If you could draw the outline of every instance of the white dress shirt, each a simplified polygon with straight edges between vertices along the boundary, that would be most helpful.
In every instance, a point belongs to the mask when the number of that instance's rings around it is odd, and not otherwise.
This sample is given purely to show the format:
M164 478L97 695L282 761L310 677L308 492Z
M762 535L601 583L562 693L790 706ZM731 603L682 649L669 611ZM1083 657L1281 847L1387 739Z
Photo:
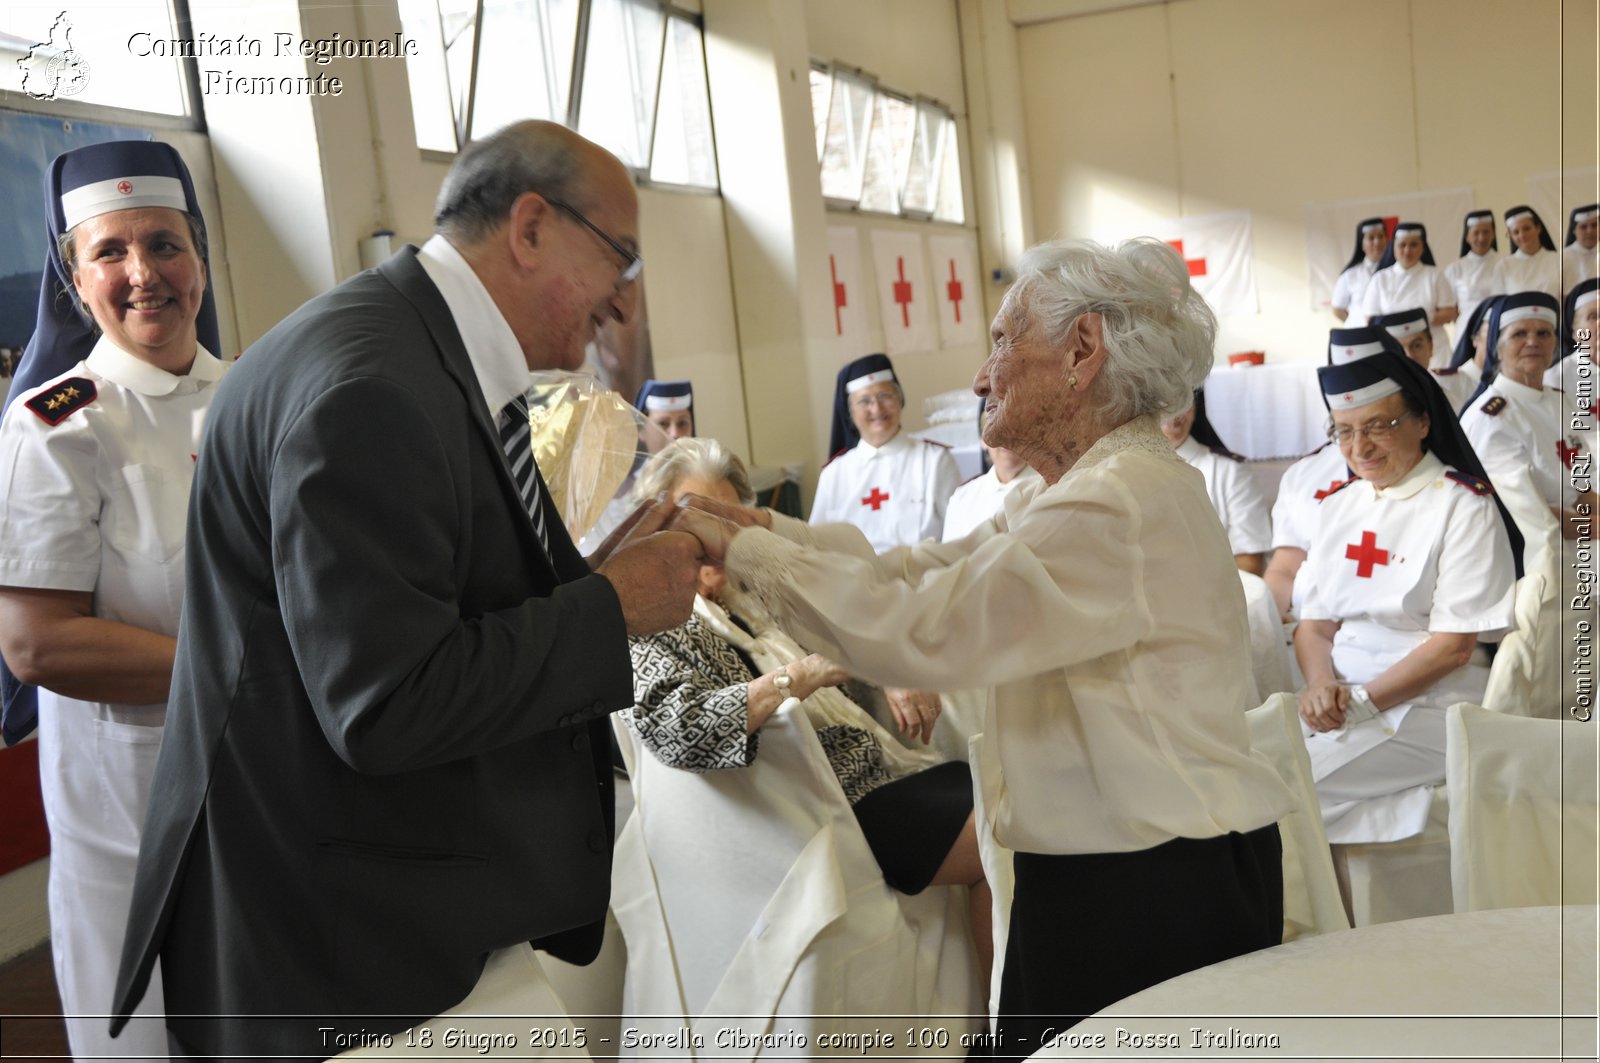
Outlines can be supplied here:
M1592 249L1584 249L1579 243L1575 242L1562 249L1563 270L1562 285L1567 292L1577 284L1600 274L1600 245Z
M1437 309L1457 306L1456 293L1441 271L1422 262L1407 268L1397 263L1375 273L1363 296L1363 309L1369 321L1374 316L1421 308L1431 321ZM1448 365L1451 349L1447 335L1443 326L1431 325L1434 352L1432 365Z
M434 235L418 250L418 261L438 289L451 314L493 418L517 395L528 391L531 374L521 347L502 313L475 272L456 248L443 235Z
M1026 465L1009 481L1001 482L994 467L960 485L952 495L946 508L942 541L949 542L965 536L999 512L1006 497L1021 486L1039 478L1039 474Z
M1205 481L1207 494L1226 532L1234 555L1265 553L1271 546L1271 529L1267 502L1254 475L1244 462L1213 451L1190 436L1175 449L1178 456L1201 472Z
M1178 458L1152 417L1141 417L1101 437L1054 485L1039 481L1008 495L997 518L956 543L929 543L876 555L857 529L840 525L810 527L774 515L774 531L748 529L735 536L726 560L728 575L741 593L755 593L797 641L838 661L846 670L886 685L938 689L989 687L985 751L978 771L997 839L1014 850L1050 854L1138 851L1178 837L1206 838L1274 823L1291 808L1293 800L1268 763L1251 753L1244 717L1253 685L1244 599L1230 549L1197 473Z
M1454 291L1459 313L1458 321L1465 323L1482 300L1498 293L1494 283L1494 269L1501 256L1493 250L1481 256L1469 249L1467 253L1443 268L1443 275Z
M1331 303L1334 308L1347 310L1347 316L1341 327L1356 328L1366 324L1367 316L1363 309L1363 300L1366 289L1377 268L1377 261L1364 260L1343 271L1337 278Z
M822 468L809 521L814 524L843 522L857 526L878 551L940 537L943 528L947 502L960 482L960 472L947 447L913 437L902 430L878 448L863 440Z
M1541 291L1552 296L1559 304L1564 298L1561 273L1562 259L1558 253L1540 247L1535 255L1530 256L1519 250L1499 260L1495 266L1493 282L1497 294L1514 294L1525 291Z

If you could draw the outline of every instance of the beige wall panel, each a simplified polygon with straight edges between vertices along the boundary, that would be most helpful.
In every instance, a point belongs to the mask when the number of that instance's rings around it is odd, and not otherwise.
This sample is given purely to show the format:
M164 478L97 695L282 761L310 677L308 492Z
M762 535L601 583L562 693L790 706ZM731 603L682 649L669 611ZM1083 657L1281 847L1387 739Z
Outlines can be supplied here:
M877 77L885 86L905 93L929 95L964 113L965 105L958 24L955 0L814 0L805 0L805 17L811 57L826 61L835 59L861 68Z

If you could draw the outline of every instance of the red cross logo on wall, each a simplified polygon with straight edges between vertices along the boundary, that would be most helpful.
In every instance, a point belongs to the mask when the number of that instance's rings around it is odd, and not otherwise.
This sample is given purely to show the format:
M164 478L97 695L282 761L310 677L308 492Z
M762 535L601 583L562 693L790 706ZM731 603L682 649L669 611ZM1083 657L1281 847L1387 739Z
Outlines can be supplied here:
M1184 258L1186 266L1191 277L1207 276L1206 258L1199 258L1191 259L1186 256L1184 250L1184 242L1180 239L1166 241Z
M1573 465L1573 461L1578 453L1578 448L1567 440L1558 439L1555 445L1558 456L1562 463L1570 470Z
M869 504L874 512L880 510L882 503L886 502L890 497L887 493L883 493L875 486L869 495L861 500L861 504L865 506Z
M905 276L904 256L897 257L899 279L893 283L893 293L894 301L901 306L904 326L909 329L909 306L913 299L912 286Z
M838 279L835 256L830 253L830 270L836 321L836 334L842 336L842 322L841 309L848 305L846 295L846 285Z
M1389 551L1377 549L1375 533L1364 530L1359 546L1355 544L1347 544L1346 558L1357 561L1357 578L1372 578L1375 565L1389 565Z
M1314 499L1319 501L1326 497L1341 486L1343 481L1336 480L1329 484L1328 488L1319 490L1314 493Z
M963 295L963 286L958 278L956 264L953 258L949 260L950 280L946 285L947 297L953 306L955 322L959 324L961 320L961 302Z

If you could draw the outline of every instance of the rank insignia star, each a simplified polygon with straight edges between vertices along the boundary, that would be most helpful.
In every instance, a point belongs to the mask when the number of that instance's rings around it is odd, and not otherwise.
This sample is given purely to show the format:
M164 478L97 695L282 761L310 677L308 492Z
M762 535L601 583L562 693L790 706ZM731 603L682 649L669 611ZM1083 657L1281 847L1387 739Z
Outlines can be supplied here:
M26 400L25 405L50 426L59 425L75 412L93 402L97 397L97 390L93 381L83 378L71 378L54 389L44 391Z

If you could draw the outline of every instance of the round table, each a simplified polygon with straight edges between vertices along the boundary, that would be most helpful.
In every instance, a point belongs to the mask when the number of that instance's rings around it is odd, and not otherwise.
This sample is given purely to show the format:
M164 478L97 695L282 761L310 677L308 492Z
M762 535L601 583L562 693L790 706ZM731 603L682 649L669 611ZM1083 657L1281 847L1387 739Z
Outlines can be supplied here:
M1596 1059L1596 907L1571 906L1489 910L1393 922L1306 938L1190 972L1119 1001L1061 1034L1034 1058L1368 1058L1372 1057Z

